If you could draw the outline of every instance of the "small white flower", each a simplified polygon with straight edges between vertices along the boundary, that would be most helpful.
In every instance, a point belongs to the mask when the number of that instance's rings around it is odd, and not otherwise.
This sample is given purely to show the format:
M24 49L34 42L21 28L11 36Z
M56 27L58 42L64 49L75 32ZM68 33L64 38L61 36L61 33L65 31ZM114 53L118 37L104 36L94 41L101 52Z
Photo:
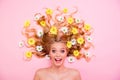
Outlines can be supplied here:
M37 33L38 38L39 37L43 36L43 31L42 30L38 30Z
M86 38L88 42L92 42L92 38L89 36L86 37Z
M64 21L64 17L62 16L58 16L57 19L58 21L63 22Z
M68 57L68 62L72 63L75 62L75 57L71 56Z
M71 41L72 45L75 45L77 43L76 40L77 39L72 39Z
M45 57L48 61L50 59L49 55L46 55Z
M36 14L34 17L34 21L35 19L36 21L40 19L41 15L40 14Z
M24 46L24 42L22 41L19 42L19 47L23 47Z
M84 52L84 53L86 57L90 57L91 56L89 52Z
M36 50L39 52L43 50L43 47L41 46L36 46Z
M68 32L68 28L66 27L61 27L61 29L60 29L63 33L67 33Z
M80 19L75 19L76 24L77 23L80 23Z

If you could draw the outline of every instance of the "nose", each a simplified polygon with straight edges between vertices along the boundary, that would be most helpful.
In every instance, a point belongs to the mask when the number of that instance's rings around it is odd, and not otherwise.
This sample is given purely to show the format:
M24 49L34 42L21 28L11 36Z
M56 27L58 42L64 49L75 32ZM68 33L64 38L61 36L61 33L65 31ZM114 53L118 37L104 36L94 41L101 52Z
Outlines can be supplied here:
M56 57L60 57L60 53L56 53Z

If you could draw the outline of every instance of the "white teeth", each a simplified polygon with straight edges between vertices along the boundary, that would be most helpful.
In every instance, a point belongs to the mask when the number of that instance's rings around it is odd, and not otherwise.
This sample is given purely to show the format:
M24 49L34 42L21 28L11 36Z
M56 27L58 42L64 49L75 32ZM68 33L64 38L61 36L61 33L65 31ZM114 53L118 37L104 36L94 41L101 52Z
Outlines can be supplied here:
M60 59L55 59L58 60L62 60Z
M56 61L61 61L63 59L59 58L55 58Z

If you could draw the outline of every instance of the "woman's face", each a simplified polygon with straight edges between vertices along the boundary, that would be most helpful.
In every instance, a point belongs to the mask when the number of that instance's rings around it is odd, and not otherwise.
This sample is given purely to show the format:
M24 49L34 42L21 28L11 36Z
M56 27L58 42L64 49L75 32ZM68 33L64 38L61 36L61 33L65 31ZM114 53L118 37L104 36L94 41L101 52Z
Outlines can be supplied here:
M65 59L67 55L67 51L68 52L65 44L60 42L56 42L51 45L49 54L53 65L58 67L63 65Z

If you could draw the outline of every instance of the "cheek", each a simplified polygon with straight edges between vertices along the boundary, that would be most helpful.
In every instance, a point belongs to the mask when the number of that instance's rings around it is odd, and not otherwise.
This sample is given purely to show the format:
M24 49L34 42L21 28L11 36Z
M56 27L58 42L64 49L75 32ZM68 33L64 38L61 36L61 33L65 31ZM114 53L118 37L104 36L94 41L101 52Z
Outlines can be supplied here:
M65 53L61 55L63 56L61 57L66 58L67 57L67 53Z

